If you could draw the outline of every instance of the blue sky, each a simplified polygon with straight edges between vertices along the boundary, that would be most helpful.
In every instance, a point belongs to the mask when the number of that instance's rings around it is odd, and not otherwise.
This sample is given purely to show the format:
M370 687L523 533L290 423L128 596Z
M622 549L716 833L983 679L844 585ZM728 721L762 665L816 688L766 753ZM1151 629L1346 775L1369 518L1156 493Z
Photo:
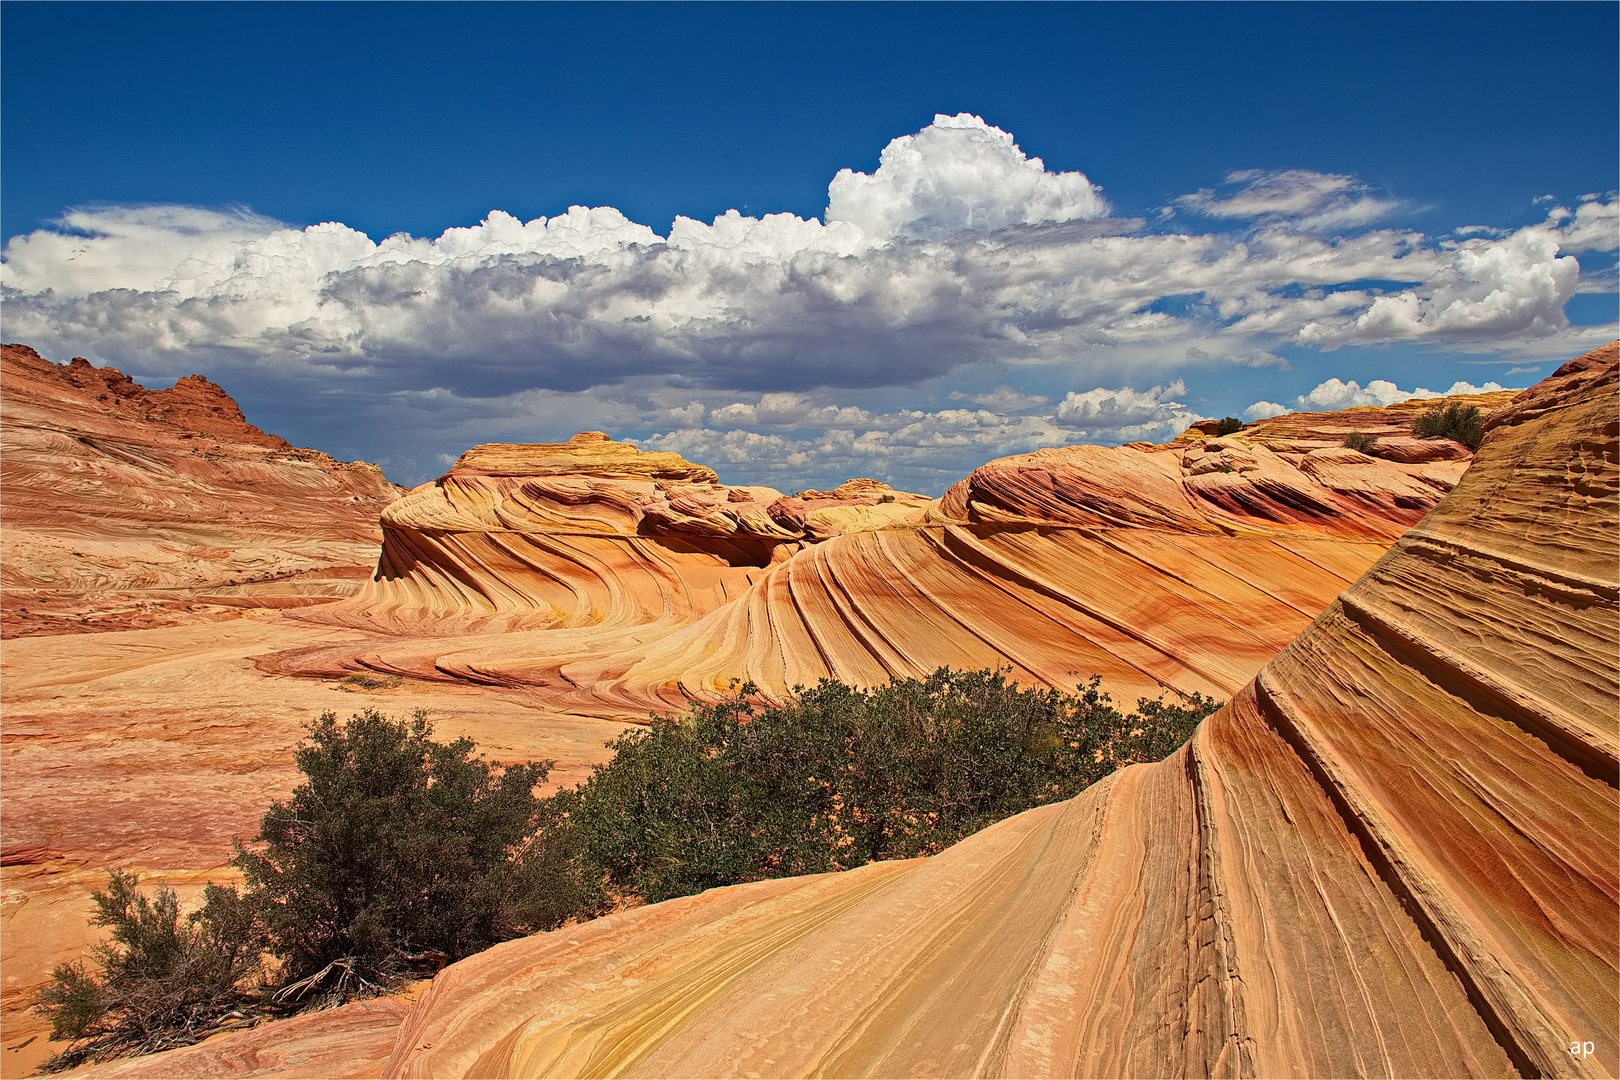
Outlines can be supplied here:
M197 370L225 384L256 422L297 442L381 462L395 480L418 482L475 441L557 439L590 425L707 461L726 479L804 488L862 474L933 492L987 458L1056 443L1168 437L1191 417L1382 398L1464 382L1522 386L1614 331L1618 9L1613 4L1001 5L7 4L0 8L0 209L6 245L6 338L120 365L153 386ZM425 240L482 223L494 209L512 215L435 245L366 247L400 231ZM713 226L725 212L802 218Z

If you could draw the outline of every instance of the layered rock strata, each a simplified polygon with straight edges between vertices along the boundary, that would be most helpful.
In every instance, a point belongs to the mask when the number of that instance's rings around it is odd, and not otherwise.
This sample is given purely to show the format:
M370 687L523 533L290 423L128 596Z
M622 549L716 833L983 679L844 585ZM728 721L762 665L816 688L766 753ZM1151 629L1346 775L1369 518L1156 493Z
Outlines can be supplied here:
M1614 345L1574 361L1494 415L1477 463L1452 492L1167 761L1128 768L1070 801L1013 817L928 860L873 864L847 873L734 886L506 944L444 970L405 1022L385 1076L927 1075L1612 1076L1618 1071L1620 822L1616 801L1620 631L1620 449Z
M551 780L562 787L580 783L610 752L604 745L622 730L621 725L545 712L513 693L456 682L433 683L366 676L350 680L274 678L254 669L253 656L319 641L353 640L354 632L308 626L271 613L263 617L81 635L38 635L5 641L0 657L3 727L0 733L0 1046L0 1077L23 1077L64 1045L47 1043L48 1024L28 1007L56 964L79 961L106 930L88 925L91 890L105 887L110 867L139 873L146 888L169 884L189 908L200 902L204 883L234 881L232 837L252 838L271 799L283 799L299 779L292 754L310 720L329 709L342 718L368 708L402 720L421 708L435 721L439 739L472 738L482 753L497 761L555 760ZM266 1063L274 1056L261 1046L253 1060ZM325 1075L323 1064L301 1075Z
M863 685L953 667L1003 666L1024 682L1067 686L1096 673L1127 702L1165 686L1227 698L1451 488L1473 458L1459 443L1410 438L1417 407L1354 410L1353 418L1282 417L1220 439L1195 430L1174 444L1049 449L991 462L933 501L865 479L789 497L770 488L723 486L707 468L586 433L569 443L475 447L446 475L386 508L377 578L353 598L302 616L376 634L364 650L315 649L270 660L268 670L328 674L360 669L527 689L551 707L627 720L721 694L737 679L751 680L773 697L828 676ZM1358 431L1378 436L1369 454L1344 447L1344 435ZM1511 393L1465 400L1503 404Z
M74 1070L69 1075L100 1080L158 1080L177 1077L192 1078L219 1077L300 1080L317 1076L333 1080L370 1080L378 1075L392 1049L400 1022L409 1010L408 999L383 998L356 1002L330 1010L311 1013L248 1031L220 1036L180 1050L113 1061Z
M372 576L381 537L376 515L398 492L375 467L297 448L250 425L226 392L201 377L184 378L171 390L147 391L114 368L52 363L21 346L0 346L0 598L3 815L0 828L0 1076L26 1075L52 1051L45 1022L27 1008L55 965L76 960L106 931L88 926L89 890L104 886L108 867L126 867L195 901L207 879L230 880L231 835L252 836L269 799L284 796L297 777L291 757L303 724L327 708L344 715L370 705L403 717L419 706L432 712L446 735L467 734L502 759L558 758L558 778L571 784L584 776L617 726L538 714L531 704L469 686L269 679L252 667L253 654L358 636L351 632L283 622L277 611L340 600Z
M374 570L378 511L399 493L373 464L338 462L324 453L297 447L248 423L225 391L201 376L186 376L168 390L147 391L114 367L96 368L83 359L56 365L23 345L0 345L0 631L7 637L160 626L336 600L353 593Z

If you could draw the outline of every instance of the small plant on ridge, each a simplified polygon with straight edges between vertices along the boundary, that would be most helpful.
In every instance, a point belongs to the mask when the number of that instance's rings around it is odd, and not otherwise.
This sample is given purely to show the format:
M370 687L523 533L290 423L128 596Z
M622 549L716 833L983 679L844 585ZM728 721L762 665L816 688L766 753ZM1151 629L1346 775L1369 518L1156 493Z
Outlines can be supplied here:
M1378 441L1378 437L1367 432L1352 432L1344 437L1342 445L1346 448L1352 449L1368 455Z
M1476 451L1484 435L1484 415L1478 406L1464 406L1452 404L1433 408L1418 418L1414 425L1414 434L1423 438L1449 438L1471 449Z

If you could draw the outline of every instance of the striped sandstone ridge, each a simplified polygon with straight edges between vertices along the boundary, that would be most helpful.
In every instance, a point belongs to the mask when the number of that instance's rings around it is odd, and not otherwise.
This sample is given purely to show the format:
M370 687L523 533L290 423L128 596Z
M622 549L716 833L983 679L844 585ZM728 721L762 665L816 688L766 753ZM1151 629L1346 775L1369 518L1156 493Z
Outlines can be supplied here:
M147 391L115 368L97 368L80 358L58 366L23 345L0 345L0 628L6 637L147 627L222 618L253 609L327 602L352 592L370 575L379 538L375 515L397 492L373 464L339 462L318 451L296 448L248 423L225 391L200 376L186 376L169 390Z
M444 970L407 1018L384 1076L918 1076L1614 1076L1619 1067L1617 810L1617 521L1616 349L1612 345L1573 362L1496 414L1477 463L1453 492L1167 761L1125 769L1070 801L1009 818L931 859L874 864L844 873L733 886L505 944ZM1593 1041L1591 1057L1570 1055L1573 1040Z
M358 1001L334 1009L307 1014L251 1030L215 1037L188 1048L85 1066L64 1074L89 1080L162 1080L166 1078L241 1077L295 1080L320 1076L329 1080L374 1080L389 1057L402 1019L409 1012L408 995Z
M381 536L376 514L397 492L372 465L340 463L255 429L223 391L200 378L183 379L171 390L147 391L111 368L51 364L24 347L4 347L0 352L0 627L0 792L0 1077L24 1076L63 1045L48 1043L49 1025L28 1007L56 964L79 960L105 930L88 926L91 892L115 866L177 889L187 906L199 901L205 881L233 881L231 836L252 837L270 800L284 797L298 779L292 752L310 719L331 708L343 716L371 706L396 717L427 709L446 739L466 735L497 760L557 759L553 779L568 786L583 779L620 727L597 720L537 714L531 702L475 686L372 680L368 686L265 676L252 666L253 655L361 635L284 619L274 608L339 599L373 575Z
M769 488L720 485L706 468L585 433L569 444L475 447L441 480L417 489L383 511L384 545L376 579L352 599L299 617L375 633L363 649L311 649L265 661L266 669L332 675L363 667L393 674L527 688L553 709L628 720L720 694L737 678L752 680L771 696L828 676L864 686L949 667L1004 666L1026 683L1064 685L1097 673L1123 701L1158 692L1159 684L1228 698L1455 484L1473 456L1457 443L1411 438L1418 405L1266 420L1220 440L1195 431L1172 444L1053 449L992 461L934 501L866 480L790 497ZM1370 456L1342 446L1351 430L1379 434ZM1468 398L1465 403L1505 404L1508 393Z
M500 444L472 448L442 478L417 488L384 510L381 518L384 540L374 579L350 602L320 613L320 621L362 628L436 627L457 632L612 626L693 621L747 589L750 572L786 557L805 540L888 522L927 503L928 499L896 493L874 481L856 481L832 493L806 493L814 502L785 498L772 488L720 486L713 471L669 453L645 453L592 431L560 444Z

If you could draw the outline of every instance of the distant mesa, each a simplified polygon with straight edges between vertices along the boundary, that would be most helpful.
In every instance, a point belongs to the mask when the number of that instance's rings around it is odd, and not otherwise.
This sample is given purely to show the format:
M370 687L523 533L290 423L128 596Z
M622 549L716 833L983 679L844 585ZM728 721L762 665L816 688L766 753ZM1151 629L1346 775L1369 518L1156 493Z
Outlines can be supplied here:
M400 493L373 464L340 462L319 451L298 448L250 423L226 391L202 376L185 376L169 389L147 391L115 367L96 367L83 358L56 365L24 345L0 345L0 539L0 633L7 637L129 629L236 617L243 613L333 602L356 591L374 568L378 511Z

